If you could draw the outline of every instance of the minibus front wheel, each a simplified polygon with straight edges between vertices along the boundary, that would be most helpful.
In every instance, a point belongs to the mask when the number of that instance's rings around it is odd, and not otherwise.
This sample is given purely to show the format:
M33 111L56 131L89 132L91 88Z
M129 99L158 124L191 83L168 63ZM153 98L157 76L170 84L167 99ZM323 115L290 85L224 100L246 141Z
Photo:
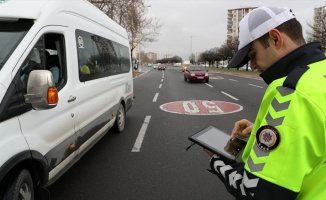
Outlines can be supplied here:
M117 112L116 119L114 127L116 131L120 133L124 130L126 117L125 113L125 109L123 105L121 103Z
M8 189L5 200L6 199L14 199L33 200L34 198L34 190L33 181L32 177L30 173L27 169L23 169L18 173L13 178Z

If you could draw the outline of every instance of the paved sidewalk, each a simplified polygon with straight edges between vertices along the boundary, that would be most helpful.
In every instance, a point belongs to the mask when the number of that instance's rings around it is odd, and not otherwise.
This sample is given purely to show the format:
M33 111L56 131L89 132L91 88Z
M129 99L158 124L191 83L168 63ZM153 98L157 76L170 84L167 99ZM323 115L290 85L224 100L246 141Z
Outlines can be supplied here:
M144 72L133 71L133 77L136 77L143 73Z

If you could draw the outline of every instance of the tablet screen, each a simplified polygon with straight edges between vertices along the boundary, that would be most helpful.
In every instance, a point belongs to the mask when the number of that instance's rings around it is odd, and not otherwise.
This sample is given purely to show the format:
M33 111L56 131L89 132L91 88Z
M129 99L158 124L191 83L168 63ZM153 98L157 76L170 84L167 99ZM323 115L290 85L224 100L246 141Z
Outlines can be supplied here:
M238 138L234 138L233 140L230 140L230 135L220 130L213 126L210 126L190 137L188 138L192 141L208 149L214 153L230 160L240 160L238 159L237 159L242 152L246 144L246 142Z

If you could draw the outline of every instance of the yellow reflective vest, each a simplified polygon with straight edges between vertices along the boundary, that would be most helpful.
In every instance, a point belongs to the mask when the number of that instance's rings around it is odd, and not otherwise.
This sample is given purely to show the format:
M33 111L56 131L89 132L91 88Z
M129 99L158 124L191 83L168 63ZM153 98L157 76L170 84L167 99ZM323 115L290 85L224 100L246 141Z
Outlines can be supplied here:
M245 170L257 177L294 192L299 193L296 199L319 200L326 199L326 59L309 65L309 69L303 74L297 83L295 90L283 86L286 77L275 80L268 87L264 96L249 139L242 158L245 164Z

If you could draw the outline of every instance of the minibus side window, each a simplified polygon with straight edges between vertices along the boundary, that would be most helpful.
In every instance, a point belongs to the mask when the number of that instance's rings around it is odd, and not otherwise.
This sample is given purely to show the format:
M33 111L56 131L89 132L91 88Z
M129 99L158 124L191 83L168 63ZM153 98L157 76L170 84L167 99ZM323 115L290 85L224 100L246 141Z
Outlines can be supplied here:
M78 58L79 73L79 77L81 82L92 80L123 73L127 73L131 70L130 60L130 56L128 48L118 43L94 34L79 30L76 30L76 38Z
M52 74L56 85L59 90L64 86L67 81L67 75L66 61L65 44L64 35L51 33L52 34L47 34L43 37L45 38L43 54L43 59L45 59L44 64L44 68L50 71Z
M120 54L121 71L123 73L127 73L129 72L131 68L130 59L129 49L128 48L124 46L120 46L119 48Z
M49 70L52 74L57 87L64 83L66 78L65 77L65 57L64 38L62 34L56 34L50 33L42 36L38 41L34 47L25 60L22 66L20 71L23 88L26 88L29 73L33 70L39 69L43 69Z

